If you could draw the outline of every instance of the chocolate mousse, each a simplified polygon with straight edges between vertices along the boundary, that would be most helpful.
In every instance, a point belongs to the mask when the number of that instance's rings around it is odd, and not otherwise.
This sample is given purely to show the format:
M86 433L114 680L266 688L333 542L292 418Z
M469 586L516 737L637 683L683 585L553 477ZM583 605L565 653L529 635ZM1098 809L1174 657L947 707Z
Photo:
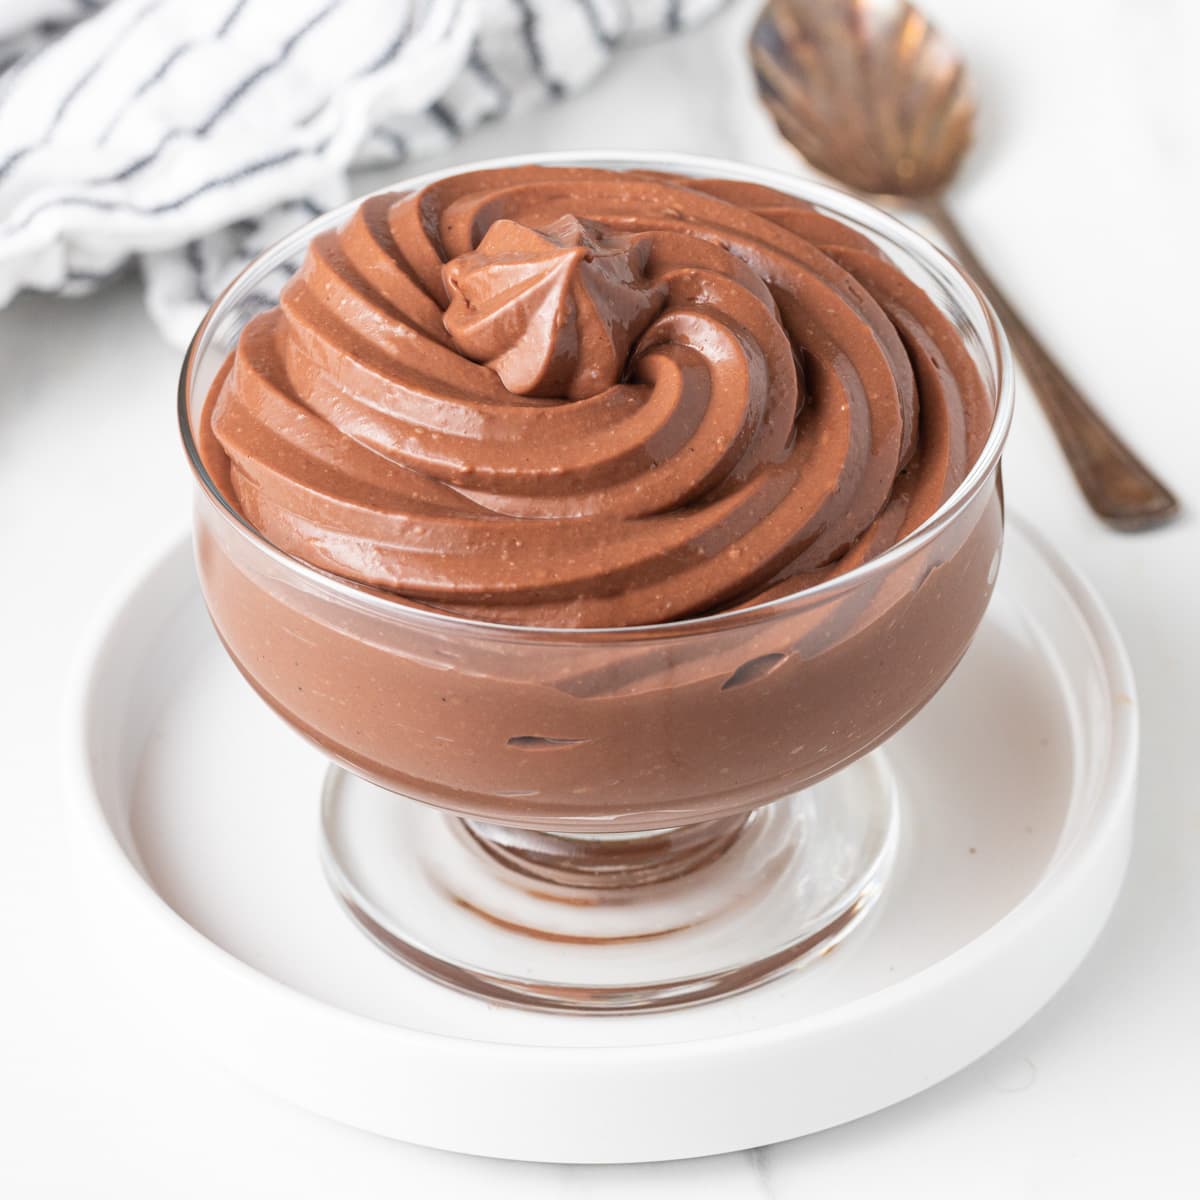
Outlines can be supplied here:
M650 624L697 616L803 589L879 554L922 524L960 483L987 435L993 410L981 380L951 321L863 235L792 197L753 184L601 170L523 167L461 174L411 194L372 196L342 230L318 235L278 307L250 322L212 399L211 430L228 466L229 499L272 544L314 566L411 602L481 619L521 625L588 627Z
M448 176L416 192L368 197L342 228L317 235L277 306L251 319L189 420L207 473L196 523L202 586L217 629L239 668L280 714L342 762L388 788L466 815L543 829L645 830L737 813L810 784L879 743L936 693L969 643L989 598L1002 536L1001 503L995 470L957 505L955 519L884 570L846 575L918 530L962 484L989 435L995 403L959 327L870 237L793 197L755 184L633 171L526 166Z

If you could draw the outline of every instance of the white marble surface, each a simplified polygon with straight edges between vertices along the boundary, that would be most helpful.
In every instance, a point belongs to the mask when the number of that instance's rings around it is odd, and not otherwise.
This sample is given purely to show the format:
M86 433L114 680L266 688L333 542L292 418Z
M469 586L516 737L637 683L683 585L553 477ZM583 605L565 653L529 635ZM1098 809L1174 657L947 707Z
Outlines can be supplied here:
M1170 529L1134 538L1105 531L1085 511L1035 405L1023 395L1006 465L1008 493L1096 583L1124 632L1139 676L1145 725L1140 820L1129 882L1110 927L1075 980L1039 1017L976 1066L908 1103L836 1131L752 1153L657 1166L570 1168L475 1160L388 1142L290 1110L188 1060L160 1054L101 1000L81 958L55 768L59 696L81 623L138 553L185 524L189 485L173 426L177 354L155 336L131 281L81 303L27 297L0 315L0 646L4 781L0 803L0 1196L367 1196L677 1197L926 1196L1018 1197L1195 1196L1200 1176L1193 1151L1200 1103L1200 828L1194 750L1199 721L1200 401L1195 382L1198 256L1193 211L1200 188L1200 97L1197 93L1200 7L1186 0L979 4L941 0L928 4L969 53L985 103L978 148L953 199L965 226L1073 372L1178 490L1188 514ZM472 139L454 157L605 145L697 151L782 166L793 161L753 102L741 48L750 10L744 4L700 34L628 56L588 96Z

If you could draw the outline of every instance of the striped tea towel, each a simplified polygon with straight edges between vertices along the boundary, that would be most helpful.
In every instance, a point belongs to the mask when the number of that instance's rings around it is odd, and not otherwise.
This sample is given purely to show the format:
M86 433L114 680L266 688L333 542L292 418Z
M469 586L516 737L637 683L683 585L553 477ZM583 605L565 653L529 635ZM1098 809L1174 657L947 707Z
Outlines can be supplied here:
M725 0L252 0L5 0L0 5L0 307L24 287L75 295L93 290L135 257L141 262L150 312L171 341L185 344L212 298L246 261L295 226L349 197L348 172L357 167L394 165L445 147L461 133L542 99L555 98L586 85L622 45L698 23Z

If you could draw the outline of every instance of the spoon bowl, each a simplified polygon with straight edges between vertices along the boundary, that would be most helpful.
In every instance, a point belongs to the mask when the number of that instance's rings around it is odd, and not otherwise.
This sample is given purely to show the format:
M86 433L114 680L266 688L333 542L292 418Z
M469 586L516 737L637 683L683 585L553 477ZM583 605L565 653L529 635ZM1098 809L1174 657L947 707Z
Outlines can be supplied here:
M782 133L814 167L860 191L878 195L919 198L940 192L950 182L971 143L975 112L963 61L923 15L906 3L888 10L863 0L846 3L801 3L773 0L764 9L750 38L759 91Z

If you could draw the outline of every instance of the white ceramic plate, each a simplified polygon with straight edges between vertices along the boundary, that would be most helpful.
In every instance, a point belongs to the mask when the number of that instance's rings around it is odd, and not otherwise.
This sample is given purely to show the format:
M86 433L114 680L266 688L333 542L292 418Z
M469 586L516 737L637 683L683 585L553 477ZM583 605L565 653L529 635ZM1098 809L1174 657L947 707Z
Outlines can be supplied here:
M441 988L403 968L369 943L344 916L324 882L317 854L317 809L324 762L253 695L221 650L204 612L186 542L157 557L117 599L85 652L66 712L64 771L77 825L81 891L105 972L146 1022L159 1022L176 1041L305 1108L391 1137L476 1154L554 1161L638 1161L712 1154L788 1139L864 1115L925 1089L982 1055L1027 1020L1073 973L1109 916L1127 860L1133 811L1137 724L1132 678L1118 636L1089 588L1019 523L1010 527L997 593L975 643L947 687L887 748L905 804L902 844L890 891L868 924L826 959L751 993L675 1013L611 1017L554 1016L498 1007Z

